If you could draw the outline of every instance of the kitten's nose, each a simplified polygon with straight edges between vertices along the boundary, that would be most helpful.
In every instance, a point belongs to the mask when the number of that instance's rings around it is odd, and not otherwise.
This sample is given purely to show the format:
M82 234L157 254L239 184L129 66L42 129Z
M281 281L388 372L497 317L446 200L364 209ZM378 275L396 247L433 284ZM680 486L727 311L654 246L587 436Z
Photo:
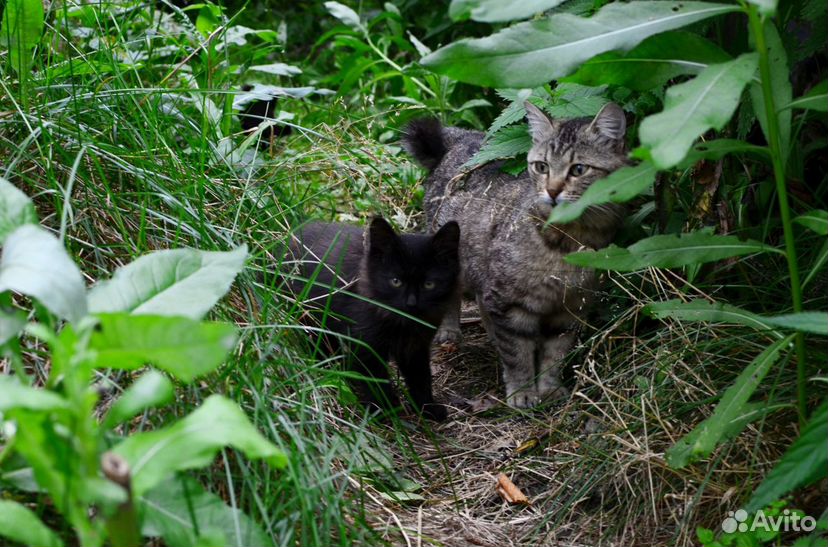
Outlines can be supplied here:
M553 204L557 204L557 200L558 196L562 193L564 189L563 185L555 185L547 187L547 192L553 203Z
M415 295L412 293L408 295L406 303L408 307L415 307L417 303L417 299Z

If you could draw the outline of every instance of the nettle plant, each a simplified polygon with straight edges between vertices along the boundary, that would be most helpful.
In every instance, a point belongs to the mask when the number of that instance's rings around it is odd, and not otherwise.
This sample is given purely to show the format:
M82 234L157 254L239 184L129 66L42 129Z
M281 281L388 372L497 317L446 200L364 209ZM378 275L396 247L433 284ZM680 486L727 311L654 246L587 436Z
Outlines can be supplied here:
M210 395L193 413L159 429L130 434L132 419L174 402L174 378L186 384L218 368L237 341L235 327L201 319L229 289L236 275L243 269L248 250L243 246L228 252L207 252L185 249L152 252L117 270L111 278L86 289L81 273L56 236L39 225L30 198L0 177L0 342L4 359L15 374L0 374L0 490L6 493L0 503L0 536L28 545L47 547L64 545L61 537L24 505L14 500L25 492L45 494L84 547L100 546L106 542L123 547L143 545L142 536L162 536L169 546L223 545L227 536L240 545L269 545L269 539L250 519L203 488L197 480L177 472L210 466L218 452L230 446L252 459L261 459L276 467L285 466L285 455L255 429L241 409L222 395ZM121 389L110 377L116 371L144 371L125 375L133 380L119 395L102 402L102 392ZM36 348L46 359L39 375L31 374L23 355ZM26 296L31 304L28 310L19 295ZM48 522L60 521L56 515L49 515ZM148 363L161 370L142 369Z
M723 302L689 298L648 304L643 311L654 318L739 324L762 332L772 341L722 394L713 414L665 453L668 465L679 469L710 455L717 446L741 432L751 422L767 416L767 403L749 400L773 366L793 356L796 364L796 406L799 415L800 435L746 504L752 512L799 487L816 482L828 474L828 402L809 414L808 405L824 396L807 384L809 367L805 336L828 336L828 313L803 309L803 287L812 282L828 260L828 211L813 209L794 217L789 196L789 180L804 180L803 165L807 156L826 144L809 142L800 132L808 123L823 124L828 104L828 81L813 85L794 99L788 57L801 61L825 46L824 3L811 1L789 2L778 12L775 0L754 0L728 4L690 1L620 2L604 5L589 17L582 17L583 3L573 2L572 13L566 13L569 3L558 0L521 1L453 0L448 12L454 19L498 23L530 18L537 13L555 8L549 15L512 25L484 38L458 40L422 58L422 65L463 82L497 88L510 103L490 128L486 144L468 167L497 158L521 157L532 145L522 122L524 100L535 102L554 116L593 115L605 101L616 100L637 114L653 112L636 123L640 145L631 154L639 161L593 184L578 201L555 207L548 222L564 224L578 218L587 207L610 202L623 203L652 190L658 173L689 173L692 167L733 157L758 162L757 173L770 173L772 199L765 203L777 208L784 246L771 245L768 226L741 226L761 241L717 234L709 226L685 233L651 235L629 246L574 253L566 257L571 264L625 273L648 268L682 268L691 283L703 264L747 255L784 257L790 281L790 303L775 314L760 314ZM731 21L746 21L747 44L717 44L707 39L704 26L727 14ZM757 120L766 145L743 139ZM739 109L737 139L720 136ZM798 251L796 238L819 242L816 253ZM800 30L795 39L779 36L784 24ZM523 166L506 163L506 168L519 172ZM684 175L678 178L689 187L692 177ZM735 57L725 51L725 45L739 53Z

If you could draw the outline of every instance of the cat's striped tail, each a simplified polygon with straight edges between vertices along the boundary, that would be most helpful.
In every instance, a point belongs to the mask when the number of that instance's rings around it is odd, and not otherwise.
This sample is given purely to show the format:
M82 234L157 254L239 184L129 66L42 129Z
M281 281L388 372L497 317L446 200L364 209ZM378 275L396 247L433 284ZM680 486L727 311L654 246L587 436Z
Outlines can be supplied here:
M429 117L412 120L403 131L401 142L404 148L424 167L430 170L435 169L447 152L443 126L437 118Z

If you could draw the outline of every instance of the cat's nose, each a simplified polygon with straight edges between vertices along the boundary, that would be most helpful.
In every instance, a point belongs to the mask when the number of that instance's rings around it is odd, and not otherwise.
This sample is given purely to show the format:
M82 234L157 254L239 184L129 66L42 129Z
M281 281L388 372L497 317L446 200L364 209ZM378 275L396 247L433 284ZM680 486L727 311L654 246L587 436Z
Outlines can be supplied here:
M563 192L563 185L557 186L551 186L547 187L547 192L552 201L553 204L557 204L557 199L559 195Z
M413 293L408 295L406 303L408 307L415 307L417 303L417 299L415 295Z

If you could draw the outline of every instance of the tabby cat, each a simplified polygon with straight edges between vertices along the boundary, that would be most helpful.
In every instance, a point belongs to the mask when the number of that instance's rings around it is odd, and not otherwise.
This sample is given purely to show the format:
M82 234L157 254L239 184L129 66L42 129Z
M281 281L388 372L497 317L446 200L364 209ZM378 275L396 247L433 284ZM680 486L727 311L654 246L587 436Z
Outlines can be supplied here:
M396 234L389 224L381 218L374 218L367 231L354 226L334 223L310 223L298 232L291 245L291 254L298 262L299 277L307 279L315 278L304 301L314 303L317 318L325 328L343 336L328 336L325 345L329 351L346 350L351 368L380 382L357 382L358 393L367 404L394 409L399 403L389 381L387 361L392 358L399 368L412 399L425 416L435 420L444 420L447 414L446 408L433 400L430 364L430 347L437 327L441 322L457 288L459 268L458 244L460 235L457 222L446 222L433 236L414 234ZM304 281L292 281L294 293L299 294L306 289ZM401 315L400 311L423 322Z
M616 104L607 104L594 118L552 119L528 101L525 105L533 144L528 154L528 172L515 177L502 172L499 161L465 173L462 167L481 147L484 133L443 126L435 119L414 120L406 129L402 144L430 173L425 182L425 206L429 227L433 229L455 220L461 227L461 277L464 290L475 294L484 324L501 357L508 404L515 407L531 407L545 397L565 397L569 393L559 380L562 361L573 345L576 330L588 306L596 281L592 271L565 263L563 257L574 250L603 248L612 240L622 218L623 207L613 204L589 207L577 221L562 225L545 224L556 204L576 201L592 183L628 163L624 140L626 127L624 112ZM437 336L439 342L459 340L459 295L446 317Z

